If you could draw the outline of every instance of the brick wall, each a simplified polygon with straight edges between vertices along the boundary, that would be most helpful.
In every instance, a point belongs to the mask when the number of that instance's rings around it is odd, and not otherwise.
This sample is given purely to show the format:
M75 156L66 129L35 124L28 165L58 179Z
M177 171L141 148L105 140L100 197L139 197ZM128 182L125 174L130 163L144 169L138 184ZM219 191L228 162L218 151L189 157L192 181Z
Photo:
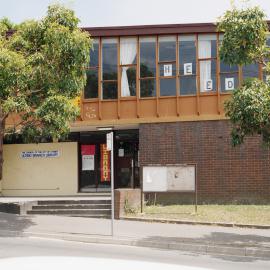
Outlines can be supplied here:
M198 181L198 195L199 203L208 202L215 202L219 203L228 202L270 202L270 152L262 143L260 137L249 137L243 145L236 147L231 147L230 128L229 121L223 120L219 121L183 122L148 124L141 124L139 133L140 151L140 166L152 164L159 164L164 165L168 164L197 163ZM187 194L173 194L158 194L157 200L171 203L180 200L187 200L194 197Z
M115 199L114 197L115 207L114 212L116 220L126 215L126 211L141 211L141 189L115 189L114 193ZM127 207L127 208L125 211L125 207Z

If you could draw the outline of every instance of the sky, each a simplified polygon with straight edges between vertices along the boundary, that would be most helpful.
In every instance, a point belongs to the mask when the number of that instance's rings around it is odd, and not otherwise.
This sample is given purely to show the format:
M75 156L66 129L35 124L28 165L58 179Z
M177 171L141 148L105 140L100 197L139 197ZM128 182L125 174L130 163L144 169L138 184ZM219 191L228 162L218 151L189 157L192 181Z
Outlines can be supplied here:
M119 26L130 25L172 24L191 23L216 22L219 16L223 14L225 10L229 9L231 5L231 0L57 0L0 0L0 17L7 17L15 23L19 23L27 19L40 19L46 14L47 6L56 3L61 3L68 7L73 9L81 21L80 26L85 27ZM270 0L251 0L244 4L243 1L235 0L236 6L259 5L264 11L270 21Z

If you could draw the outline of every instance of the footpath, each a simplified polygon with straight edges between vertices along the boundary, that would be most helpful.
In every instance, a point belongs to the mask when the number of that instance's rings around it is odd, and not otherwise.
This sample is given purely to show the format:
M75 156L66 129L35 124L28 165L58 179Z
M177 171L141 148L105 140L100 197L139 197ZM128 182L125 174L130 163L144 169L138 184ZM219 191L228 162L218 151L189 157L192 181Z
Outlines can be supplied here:
M197 225L175 224L156 223L122 220L114 220L114 236L111 235L111 220L107 219L98 219L78 217L48 216L23 216L12 214L0 213L0 237L37 237L50 238L91 243L125 245L165 249L171 249L198 253L203 254L218 255L243 256L270 260L270 229L231 228L216 226Z

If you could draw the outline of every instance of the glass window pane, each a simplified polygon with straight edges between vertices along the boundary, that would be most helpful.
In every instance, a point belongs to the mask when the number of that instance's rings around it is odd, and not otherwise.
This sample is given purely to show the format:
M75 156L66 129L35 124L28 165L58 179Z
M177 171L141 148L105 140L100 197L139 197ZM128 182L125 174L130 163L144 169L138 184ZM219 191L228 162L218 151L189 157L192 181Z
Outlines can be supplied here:
M196 95L197 89L196 76L194 75L190 75L192 76L181 76L180 79L180 95Z
M266 42L267 46L269 46L270 48L270 35L267 35L267 39Z
M200 61L200 90L201 92L205 92L212 91L216 89L216 60L207 60L203 61Z
M117 99L117 82L103 82L102 87L103 99Z
M136 96L136 68L134 67L124 67L122 68L121 77L121 96L123 97Z
M259 65L257 63L253 63L255 64L252 64L244 66L243 67L242 71L243 75L243 79L252 78L258 78L259 76Z
M98 96L98 70L96 69L94 70L86 70L87 80L86 85L84 91L84 98L88 99L89 98L97 98Z
M174 36L167 36L165 37L159 37L159 61L175 61L176 57L176 37Z
M140 38L140 76L141 78L146 77L155 77L156 75L156 40L157 39L148 37L146 38Z
M189 75L196 74L196 49L195 36L179 36L179 62L180 74L183 75Z
M238 66L236 65L230 65L223 63L225 62L220 61L220 72L238 72Z
M176 79L174 78L170 79L160 79L160 96L176 96Z
M176 74L176 64L172 63L167 63L165 64L161 64L159 65L160 69L160 76L175 76Z
M120 41L120 65L135 64L136 64L137 48L137 39L135 38L121 38Z
M90 49L90 67L97 67L99 64L99 43L98 39L94 39L92 49Z
M105 80L117 80L117 39L103 39L102 42L102 79Z
M146 79L144 80L140 80L140 97L152 97L156 96L156 83L155 79Z
M221 92L223 92L232 91L238 87L239 83L238 77L238 73L234 73L230 74L231 73L227 73L225 74L220 74L220 84Z
M216 57L216 52L217 48L216 43L216 35L199 35L198 38L198 51L199 57L200 59L205 58L211 58Z

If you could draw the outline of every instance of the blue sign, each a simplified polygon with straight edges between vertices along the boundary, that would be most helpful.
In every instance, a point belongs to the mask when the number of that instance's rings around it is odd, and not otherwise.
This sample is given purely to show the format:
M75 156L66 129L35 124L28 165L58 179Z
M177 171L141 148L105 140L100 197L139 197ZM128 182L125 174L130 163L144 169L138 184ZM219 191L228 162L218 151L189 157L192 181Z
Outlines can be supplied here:
M54 150L50 151L25 151L21 152L21 158L52 158L59 157L60 155L59 150Z

